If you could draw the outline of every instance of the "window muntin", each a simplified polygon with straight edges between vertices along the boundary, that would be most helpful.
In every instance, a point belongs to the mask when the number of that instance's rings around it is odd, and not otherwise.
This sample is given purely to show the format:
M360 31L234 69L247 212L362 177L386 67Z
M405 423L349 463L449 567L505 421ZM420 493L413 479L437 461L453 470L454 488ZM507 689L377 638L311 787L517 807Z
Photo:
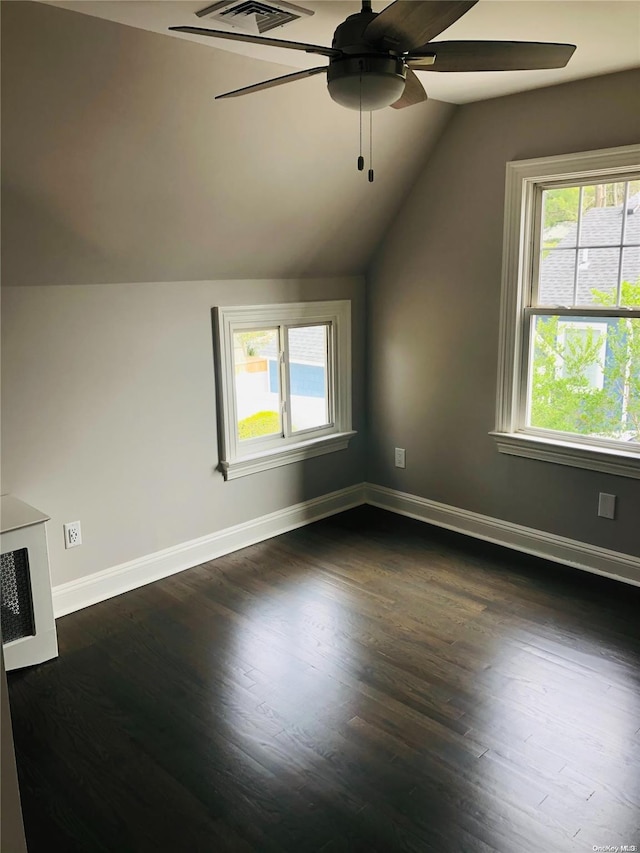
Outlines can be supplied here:
M227 479L344 447L351 436L351 400L350 303L346 300L261 306L244 306L215 309L219 418L220 466Z

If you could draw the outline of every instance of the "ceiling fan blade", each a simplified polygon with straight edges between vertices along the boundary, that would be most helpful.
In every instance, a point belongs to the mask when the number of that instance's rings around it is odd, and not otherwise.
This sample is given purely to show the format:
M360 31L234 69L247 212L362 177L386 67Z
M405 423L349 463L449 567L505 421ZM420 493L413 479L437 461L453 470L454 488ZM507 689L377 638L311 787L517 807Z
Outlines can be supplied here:
M424 45L450 26L473 7L479 0L396 0L376 16L365 30L364 35L368 42L398 52L406 52Z
M329 57L338 57L342 55L342 51L331 48L303 43L237 33L232 32L211 30L204 28L188 26L169 27L169 30L179 32L225 39L261 45L284 48L322 55Z
M403 94L399 100L390 105L393 109L401 109L427 100L427 94L421 82L417 76L411 69L407 71L405 90Z
M575 50L575 45L550 43L494 41L447 41L425 44L421 50L425 57L432 60L434 53L436 61L422 64L419 51L412 51L406 62L410 68L422 71L440 71L447 72L533 70L565 67Z
M326 71L326 66L309 69L305 69L301 71L275 78L256 84L216 96L216 99L222 99L240 96L267 89L315 75Z

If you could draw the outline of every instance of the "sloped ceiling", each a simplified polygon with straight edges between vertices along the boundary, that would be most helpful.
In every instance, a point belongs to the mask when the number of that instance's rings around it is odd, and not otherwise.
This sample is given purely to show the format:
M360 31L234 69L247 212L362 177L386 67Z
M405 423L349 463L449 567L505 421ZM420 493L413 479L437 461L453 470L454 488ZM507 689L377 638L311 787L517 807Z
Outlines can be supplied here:
M577 45L577 50L566 68L529 71L448 74L420 73L432 99L460 104L637 67L640 63L640 5L637 0L482 0L436 39L492 39L564 42ZM163 0L157 3L145 0L45 0L55 5L161 33L176 25L194 25L212 29L234 29L215 20L197 17L195 13L208 5L207 0ZM297 4L314 13L270 33L273 37L329 46L337 24L360 9L360 0L297 0ZM319 64L317 57L298 52L226 41L219 42L206 37L173 33L173 37L196 41L221 49L302 68ZM372 9L378 13L389 4L390 0L373 0Z
M432 101L403 111L387 110L374 114L374 184L357 171L358 114L336 106L326 94L324 80L317 78L267 91L250 98L216 102L213 94L288 72L289 68L39 3L2 3L2 166L3 284L27 285L344 275L361 273L455 107Z

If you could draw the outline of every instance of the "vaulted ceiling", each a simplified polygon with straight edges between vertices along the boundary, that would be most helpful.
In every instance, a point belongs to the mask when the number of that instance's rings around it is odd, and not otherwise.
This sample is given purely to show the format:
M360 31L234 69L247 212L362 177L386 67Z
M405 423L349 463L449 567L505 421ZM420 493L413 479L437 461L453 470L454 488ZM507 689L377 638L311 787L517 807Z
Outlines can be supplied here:
M482 0L436 39L491 39L545 41L577 44L577 50L566 69L501 73L427 74L421 75L433 99L459 104L636 67L640 62L640 5L633 0L507 0ZM146 0L46 0L55 5L167 35L170 26L188 25L233 31L234 27L217 19L196 17L196 12L212 5L208 0L163 0L157 3ZM330 46L334 30L347 16L360 10L359 0L296 0L296 4L313 13L268 33L274 37ZM300 68L318 65L318 57L298 52L224 41L189 34L171 33L173 37L199 42L211 47ZM373 0L373 10L379 12L392 0Z
M362 273L456 107L433 99L405 110L383 110L373 114L374 184L355 168L359 149L358 115L331 102L321 76L230 101L214 101L215 94L289 72L289 52L270 51L269 61L163 32L170 11L169 25L187 23L200 3L193 0L59 4L12 2L2 2L2 60L3 280L5 284L59 284L344 275ZM631 64L633 38L640 45L627 11L638 3L498 3L508 11L551 6L559 10L555 28L549 28L548 16L516 31L471 28L471 14L496 4L483 0L469 14L469 29L450 36L573 40L588 7L595 11L590 20L603 31L602 48L592 60L611 62L611 44L616 43L618 62ZM355 3L308 3L317 11L315 28L303 38L328 43L333 28ZM430 95L439 94L440 77L456 77L457 94L444 88L442 97L460 101L481 97L487 74L429 76ZM615 35L607 36L601 7L609 8ZM289 29L281 37L302 38Z
M332 103L320 78L271 90L251 100L214 101L215 92L288 72L286 67L38 3L4 2L2 14L3 116L3 281L9 285L318 276L361 273L454 107L433 101L408 110L384 110L374 116L374 184L355 168L359 150L358 114Z

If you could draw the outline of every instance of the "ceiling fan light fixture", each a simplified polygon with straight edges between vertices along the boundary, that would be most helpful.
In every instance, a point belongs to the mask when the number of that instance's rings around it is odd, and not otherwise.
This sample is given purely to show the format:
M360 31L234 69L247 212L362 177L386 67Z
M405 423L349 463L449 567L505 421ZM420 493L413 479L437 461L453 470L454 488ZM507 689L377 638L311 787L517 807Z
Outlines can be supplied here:
M327 57L330 64L285 75L218 95L215 99L225 99L268 89L326 72L330 97L341 106L351 109L370 112L390 106L397 110L424 102L428 96L415 71L462 72L507 71L564 68L575 50L575 45L550 43L503 41L433 41L444 31L470 10L479 0L395 0L378 14L372 11L371 0L363 0L360 12L348 16L335 30L331 47L244 33L190 26L172 26L171 31L304 52ZM223 10L223 14L262 10L278 12L285 0L219 0L197 14L201 16ZM286 4L300 13L306 10Z
M355 110L372 111L387 107L400 99L404 91L406 82L406 68L402 60L391 58L368 57L358 58L351 57L347 59L332 61L327 72L329 94L334 101L344 107Z

